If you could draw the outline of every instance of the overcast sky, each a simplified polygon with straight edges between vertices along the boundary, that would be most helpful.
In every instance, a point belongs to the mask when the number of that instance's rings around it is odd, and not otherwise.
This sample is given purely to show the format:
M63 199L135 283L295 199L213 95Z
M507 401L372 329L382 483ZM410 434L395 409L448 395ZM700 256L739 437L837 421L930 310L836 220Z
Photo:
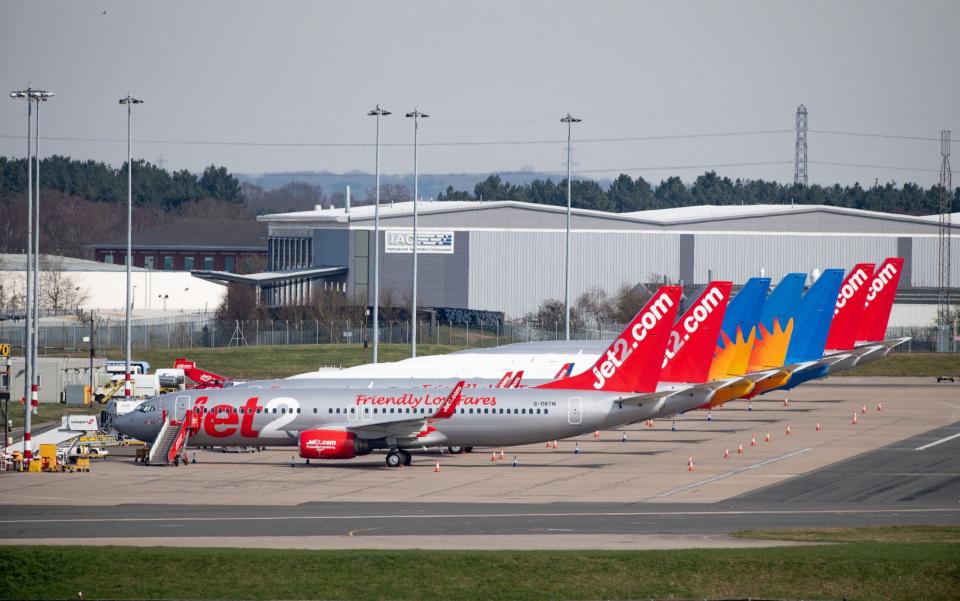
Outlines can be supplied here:
M213 162L243 173L307 170L374 171L374 122L364 114L378 103L395 113L382 124L382 170L388 174L412 172L412 123L401 114L418 106L432 116L421 124L421 172L434 173L529 169L563 171L566 129L558 120L568 111L584 120L573 128L575 169L586 176L612 177L621 170L657 181L671 174L691 179L711 165L723 175L793 181L795 109L802 102L810 111L809 142L810 182L938 181L939 141L827 134L836 131L938 139L941 128L960 129L959 2L557 2L244 2L0 1L0 74L9 91L30 84L57 92L41 111L42 154L57 153L120 164L125 158L125 113L116 100L129 91L147 102L135 109L135 155L171 168L197 170ZM0 105L0 154L24 156L25 106L8 99ZM861 164L870 168L818 163Z

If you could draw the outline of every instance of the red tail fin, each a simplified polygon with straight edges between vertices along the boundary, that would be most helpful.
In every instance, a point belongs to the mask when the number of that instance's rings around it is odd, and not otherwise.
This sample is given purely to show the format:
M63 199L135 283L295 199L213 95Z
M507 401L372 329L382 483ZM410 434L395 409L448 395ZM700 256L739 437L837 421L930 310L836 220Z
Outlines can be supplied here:
M886 259L877 269L872 278L866 298L864 311L857 337L861 341L884 341L885 334L897 288L903 267L904 259L896 257Z
M438 411L433 415L431 419L449 419L456 411L457 406L460 402L465 382L466 381L460 380L453 388Z
M515 374L509 383L505 388L519 388L521 383L524 372L522 369Z
M508 385L511 380L513 375L513 371L507 371L495 387L498 388L505 388L509 387Z
M825 348L832 350L848 350L852 349L856 341L858 330L861 325L869 286L875 267L874 263L862 263L856 265L847 275L840 289L835 307L834 313Z
M680 286L666 286L660 288L603 355L599 357L591 369L566 378L542 384L537 388L574 389L627 392L654 392L662 366L662 359L668 336L678 309L681 292Z
M674 325L671 331L666 350L660 380L672 382L705 383L708 377L713 356L732 288L732 281L717 281L710 283L698 299L694 302Z
M566 363L561 367L555 375L553 379L561 379L569 376L571 371L572 371L573 363Z

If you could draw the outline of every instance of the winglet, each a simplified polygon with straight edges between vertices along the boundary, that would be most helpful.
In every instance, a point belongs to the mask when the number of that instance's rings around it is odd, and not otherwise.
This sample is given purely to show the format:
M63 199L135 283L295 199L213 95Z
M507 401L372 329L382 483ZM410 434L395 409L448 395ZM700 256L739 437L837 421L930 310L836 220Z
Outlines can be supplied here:
M592 368L572 376L542 384L537 388L583 390L593 390L609 392L654 392L662 367L662 359L678 308L682 289L678 286L665 286L660 288L637 314L621 334L597 360Z
M893 304L904 263L904 258L894 257L885 260L876 270L870 284L865 303L864 311L857 337L858 341L880 341L884 340Z
M462 391L466 382L461 379L453 388L448 396L443 403L438 411L433 415L432 419L448 419L454 414L462 396Z

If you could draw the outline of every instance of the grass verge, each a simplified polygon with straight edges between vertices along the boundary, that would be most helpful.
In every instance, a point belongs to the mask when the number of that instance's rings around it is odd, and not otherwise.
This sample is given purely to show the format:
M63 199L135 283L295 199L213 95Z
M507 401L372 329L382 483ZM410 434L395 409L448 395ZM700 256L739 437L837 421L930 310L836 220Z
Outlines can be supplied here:
M99 414L101 407L96 405L89 407L56 403L40 403L38 407L38 414L32 416L31 423L36 424L47 422L55 422L59 425L62 416L70 414ZM15 429L23 426L24 416L24 406L19 403L11 401L10 406L10 418ZM2 432L0 432L0 437L2 437Z
M853 369L840 372L830 375L847 376L934 377L944 375L960 376L960 353L897 353Z
M315 599L504 600L701 598L865 598L882 600L955 599L960 586L960 543L882 543L864 542L838 545L745 549L650 551L469 552L465 551L323 551L199 548L61 547L44 546L0 547L0 598L75 598L82 590L84 598L279 599Z
M854 543L868 542L879 543L960 543L960 526L891 526L844 528L791 529L767 530L748 530L732 533L737 537L759 539L809 542Z

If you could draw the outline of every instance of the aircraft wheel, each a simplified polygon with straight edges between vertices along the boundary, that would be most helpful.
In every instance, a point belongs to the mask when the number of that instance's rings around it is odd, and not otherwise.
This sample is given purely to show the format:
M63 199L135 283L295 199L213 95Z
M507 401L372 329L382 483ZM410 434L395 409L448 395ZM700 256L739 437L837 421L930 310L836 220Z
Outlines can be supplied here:
M412 454L405 450L400 450L398 451L401 456L402 460L402 464L405 466L410 466L412 462Z
M387 467L394 468L399 467L403 464L403 459L398 451L392 449L386 456L385 460Z
M472 453L474 448L475 447L469 446L465 447L464 448L464 452L468 453Z
M464 452L464 448L461 446L448 446L447 449L450 454L460 454Z
M174 460L174 466L179 466L180 464L180 459L179 457L175 457Z

